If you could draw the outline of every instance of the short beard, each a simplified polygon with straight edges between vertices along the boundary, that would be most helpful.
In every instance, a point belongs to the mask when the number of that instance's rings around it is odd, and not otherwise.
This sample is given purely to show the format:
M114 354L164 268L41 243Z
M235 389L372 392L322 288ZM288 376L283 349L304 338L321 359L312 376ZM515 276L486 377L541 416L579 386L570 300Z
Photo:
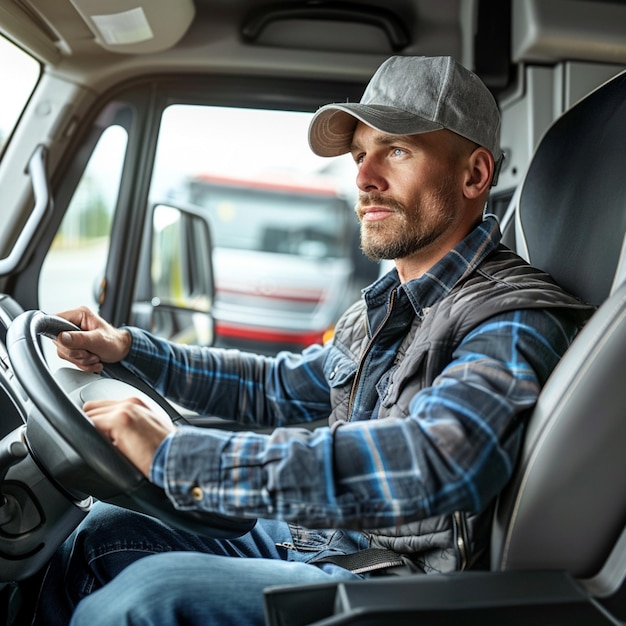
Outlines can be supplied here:
M407 207L394 199L385 197L377 193L361 194L356 210L360 218L360 205L374 204L392 209L396 215L381 222L367 223L361 222L361 249L366 256L376 262L385 259L392 260L408 257L429 246L441 236L453 219L453 215L450 210L452 192L451 187L443 184L438 193L429 199L430 210L425 210L425 202L417 201L413 206ZM390 220L396 220L392 227L388 224Z

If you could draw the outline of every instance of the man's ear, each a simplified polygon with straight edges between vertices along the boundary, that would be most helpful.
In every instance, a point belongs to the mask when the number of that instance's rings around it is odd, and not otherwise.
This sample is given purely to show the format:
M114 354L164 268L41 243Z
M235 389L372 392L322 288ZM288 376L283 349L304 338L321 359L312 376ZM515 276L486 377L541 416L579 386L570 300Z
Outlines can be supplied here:
M488 192L493 177L495 166L494 159L490 151L483 147L479 146L470 154L467 164L467 174L464 183L463 191L465 196L469 199L474 199L479 197Z

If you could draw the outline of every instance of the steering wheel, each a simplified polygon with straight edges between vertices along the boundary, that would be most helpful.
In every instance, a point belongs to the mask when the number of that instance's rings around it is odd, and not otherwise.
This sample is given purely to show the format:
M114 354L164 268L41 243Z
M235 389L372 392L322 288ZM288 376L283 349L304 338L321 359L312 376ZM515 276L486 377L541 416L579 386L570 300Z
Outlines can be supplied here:
M60 332L81 330L77 326L61 318L34 310L22 313L12 321L7 333L7 351L16 377L37 410L31 412L27 420L25 438L31 455L47 474L63 489L77 498L88 495L130 509L151 515L179 528L207 536L229 539L246 534L254 525L257 520L243 520L201 511L183 511L176 509L163 490L147 480L136 467L97 431L80 407L60 385L49 368L40 345L39 335L55 339ZM120 364L105 365L105 374L111 378L93 377L110 385L121 385L126 398L130 395L146 396L177 422L182 419L164 398L138 377Z

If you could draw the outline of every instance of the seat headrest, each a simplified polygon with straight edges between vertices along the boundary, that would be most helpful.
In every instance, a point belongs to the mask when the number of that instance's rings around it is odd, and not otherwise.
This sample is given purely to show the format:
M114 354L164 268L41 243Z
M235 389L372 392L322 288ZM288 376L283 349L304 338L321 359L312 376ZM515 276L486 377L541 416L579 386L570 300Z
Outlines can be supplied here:
M600 87L563 114L547 131L537 148L523 183L518 206L518 224L521 228L530 262L550 274L561 286L589 303L598 305L609 295L623 251L626 226L626 72L623 72Z

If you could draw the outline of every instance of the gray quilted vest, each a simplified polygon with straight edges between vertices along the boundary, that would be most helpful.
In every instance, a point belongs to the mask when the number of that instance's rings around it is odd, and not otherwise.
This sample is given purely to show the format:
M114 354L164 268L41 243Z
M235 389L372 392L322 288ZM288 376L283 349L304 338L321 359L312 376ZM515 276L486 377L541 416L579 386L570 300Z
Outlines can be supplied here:
M379 418L408 416L410 399L421 389L431 385L435 378L451 360L455 348L472 329L494 315L508 311L532 308L562 309L564 314L571 314L580 326L589 316L592 309L559 288L548 275L534 268L503 246L499 246L477 269L457 283L450 293L429 309L421 322L416 315L398 350L394 364L395 370L380 397ZM493 504L484 511L474 515L462 512L418 521L388 529L370 531L370 547L390 549L397 553L409 555L412 561L426 573L455 571L470 567L480 567L486 563ZM358 363L370 339L367 329L365 301L361 300L350 308L337 324L334 340L342 352ZM355 365L350 373L332 388L330 424L349 419L351 387L360 383L354 377Z

